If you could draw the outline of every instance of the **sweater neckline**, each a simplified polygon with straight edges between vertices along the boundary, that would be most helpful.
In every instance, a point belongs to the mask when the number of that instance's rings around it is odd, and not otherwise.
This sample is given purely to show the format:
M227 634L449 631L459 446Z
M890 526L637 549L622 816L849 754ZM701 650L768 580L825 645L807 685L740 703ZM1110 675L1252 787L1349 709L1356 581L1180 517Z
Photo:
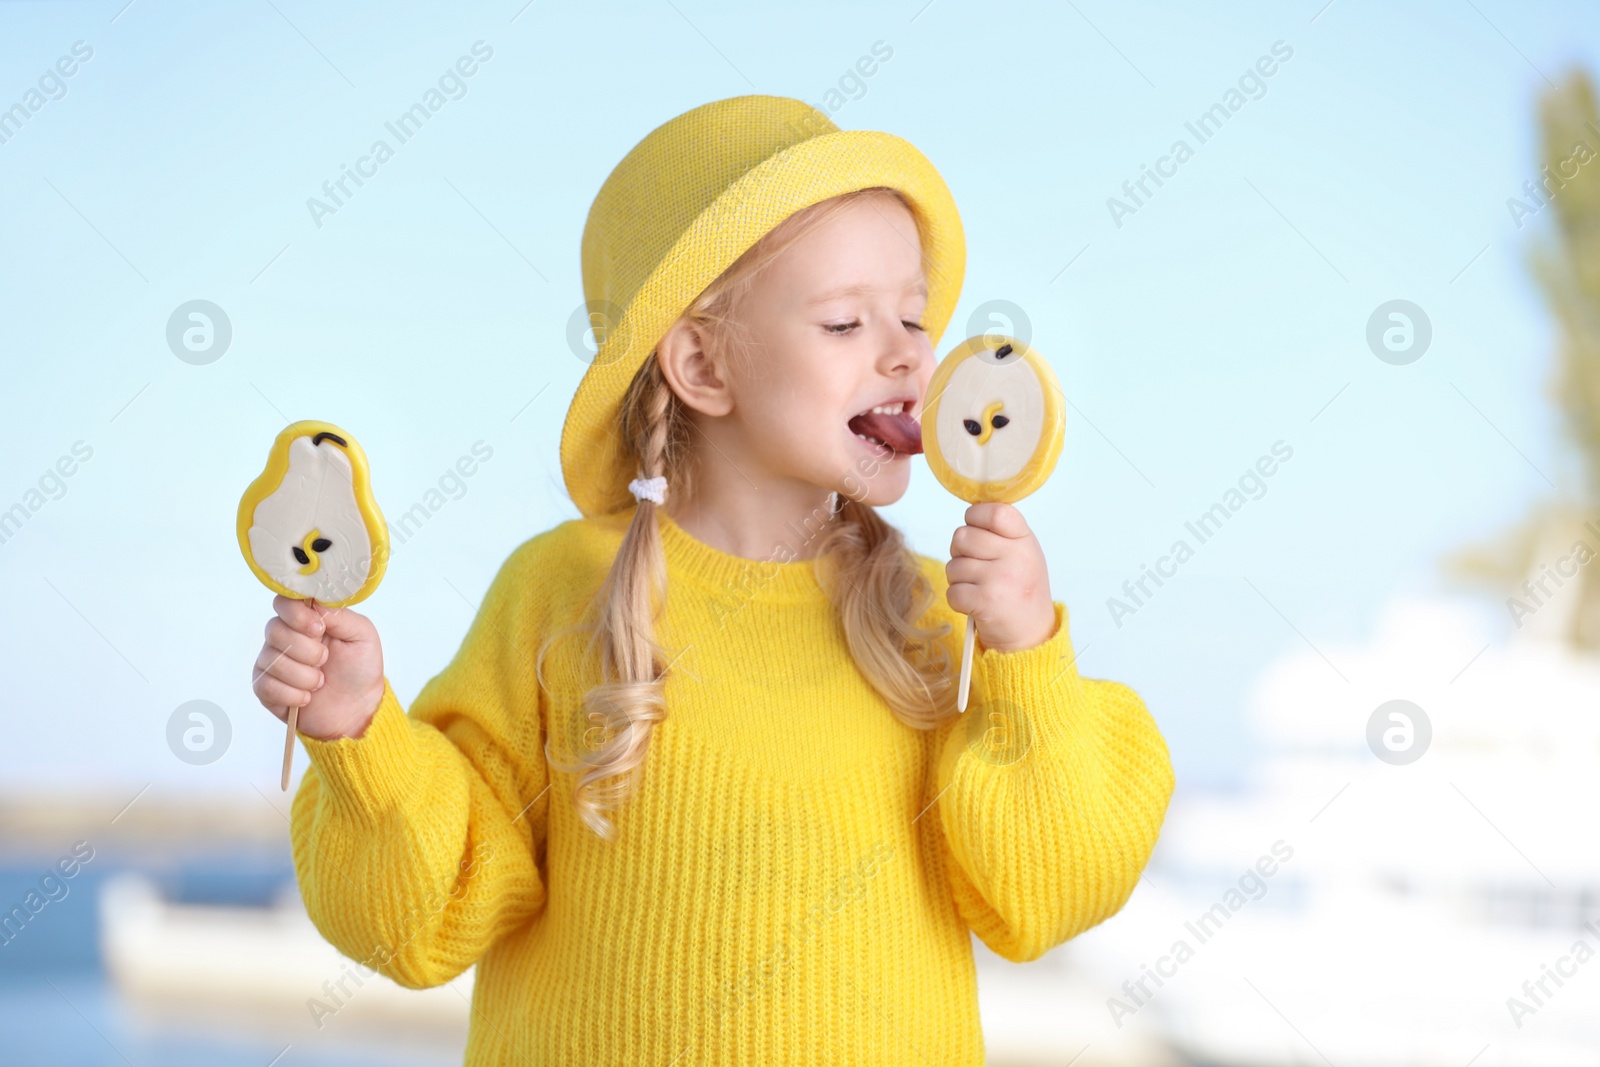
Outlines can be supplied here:
M664 553L671 573L686 578L713 592L764 602L823 600L828 598L816 575L817 558L783 561L783 555L775 550L770 558L758 559L734 555L700 541L681 526L663 508L655 508ZM616 516L624 529L632 519L633 511L623 511Z

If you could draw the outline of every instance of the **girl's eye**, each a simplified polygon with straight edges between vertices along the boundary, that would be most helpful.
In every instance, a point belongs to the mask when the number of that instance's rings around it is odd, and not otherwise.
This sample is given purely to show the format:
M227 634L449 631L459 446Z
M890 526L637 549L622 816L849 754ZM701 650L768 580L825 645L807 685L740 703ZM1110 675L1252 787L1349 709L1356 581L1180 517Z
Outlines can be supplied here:
M837 336L842 336L862 324L858 320L843 324L825 324L823 329ZM926 329L921 323L909 320L903 320L903 325L921 331Z

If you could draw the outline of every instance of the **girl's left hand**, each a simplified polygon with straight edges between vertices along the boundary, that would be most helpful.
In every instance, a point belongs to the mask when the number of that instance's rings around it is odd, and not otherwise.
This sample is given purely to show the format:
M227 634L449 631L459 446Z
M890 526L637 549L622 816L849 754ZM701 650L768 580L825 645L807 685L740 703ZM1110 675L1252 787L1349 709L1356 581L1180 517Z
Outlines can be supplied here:
M964 516L966 524L955 531L951 544L951 559L946 568L949 583L946 598L952 610L971 616L984 648L1012 652L1034 647L1051 637L1055 627L1055 609L1050 593L1046 563L1042 549L1022 515L1013 505L999 501L970 505Z

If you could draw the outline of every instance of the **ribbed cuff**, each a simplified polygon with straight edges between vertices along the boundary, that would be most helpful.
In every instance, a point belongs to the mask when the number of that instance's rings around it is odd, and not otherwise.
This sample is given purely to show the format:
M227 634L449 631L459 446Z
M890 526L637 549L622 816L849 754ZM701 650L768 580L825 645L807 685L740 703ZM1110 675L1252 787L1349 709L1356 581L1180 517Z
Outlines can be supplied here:
M1067 612L1064 603L1057 600L1054 604L1055 626L1051 636L1031 648L1016 650L985 649L975 655L973 669L973 698L989 705L988 712L1004 715L997 723L1010 722L1010 729L1017 732L1010 742L1031 748L1050 735L1057 733L1062 725L1050 718L1070 707L1069 691L1077 681L1076 656L1071 644ZM970 703L967 714L971 714L973 709Z
M300 733L300 738L334 802L342 808L363 817L374 817L401 808L413 796L419 775L420 760L412 725L385 675L383 696L377 709L361 737L322 740Z
M1000 650L985 648L975 656L975 664L981 664L994 676L1037 674L1053 662L1057 669L1071 665L1073 658L1069 639L1066 610L1063 602L1057 601L1052 603L1055 621L1051 635L1039 644L1027 649L1013 650Z

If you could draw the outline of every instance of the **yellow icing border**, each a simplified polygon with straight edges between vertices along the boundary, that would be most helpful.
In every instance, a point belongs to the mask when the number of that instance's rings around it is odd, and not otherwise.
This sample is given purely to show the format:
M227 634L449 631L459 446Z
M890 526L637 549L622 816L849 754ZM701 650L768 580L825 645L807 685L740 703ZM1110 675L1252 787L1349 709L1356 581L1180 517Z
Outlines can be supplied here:
M326 432L334 434L347 442L346 453L352 465L354 498L373 546L373 556L367 579L353 595L340 601L317 601L329 607L344 607L360 602L372 594L384 576L390 551L386 522L371 491L369 466L363 449L348 432L333 424L315 420L303 420L291 424L278 434L271 448L265 469L248 487L240 500L236 523L238 540L245 560L259 581L278 594L298 599L307 599L273 580L255 561L249 546L248 534L257 506L280 486L289 466L288 451L293 440Z
M950 351L937 367L927 391L929 398L921 419L924 455L937 480L954 495L970 503L997 501L1014 503L1040 488L1052 473L1063 447L1065 422L1063 396L1056 376L1048 361L1026 344L1012 337L993 334L980 334L967 339ZM1015 476L997 481L980 483L956 472L945 460L938 444L936 431L939 403L957 366L983 349L997 350L1008 342L1028 363L1044 386L1046 426L1041 427L1040 441L1031 459Z

